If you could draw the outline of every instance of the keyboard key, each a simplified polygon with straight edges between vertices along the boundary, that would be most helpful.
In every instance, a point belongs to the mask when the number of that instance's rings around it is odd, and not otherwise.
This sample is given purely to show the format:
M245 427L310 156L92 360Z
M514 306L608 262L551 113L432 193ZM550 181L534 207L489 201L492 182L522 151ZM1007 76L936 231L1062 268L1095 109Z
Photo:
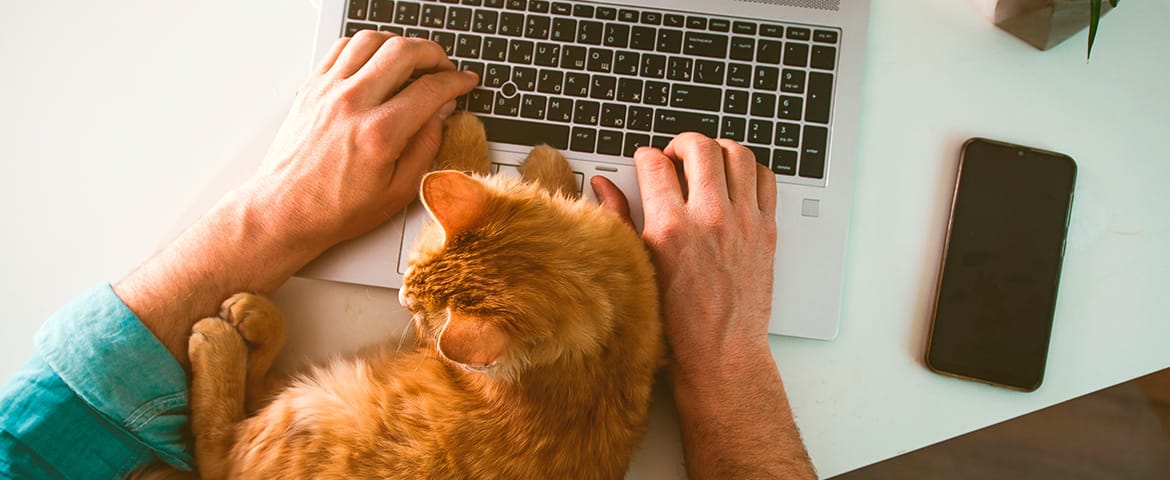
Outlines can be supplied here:
M825 160L825 151L827 146L828 134L827 128L818 126L806 125L803 132L804 138L800 154L799 176L818 179L824 178Z
M496 32L498 20L498 12L489 10L476 10L473 16L472 25L473 32L495 34Z
M416 28L408 28L404 36L410 38L431 39L428 31L424 29Z
M781 96L779 102L777 113L779 118L791 120L799 120L803 112L803 99L799 97L785 96Z
M670 102L670 107L710 111L713 112L718 112L722 101L720 89L681 84L675 84L672 88Z
M649 146L650 142L650 135L632 133L626 133L623 150L623 155L627 157L632 157L639 147Z
M539 120L544 120L547 102L547 98L539 95L529 94L522 95L521 106L521 117Z
M764 37L777 38L783 38L783 27L778 25L770 24L761 24L759 32L760 36Z
M509 97L503 94L503 92L497 92L495 98L493 113L497 115L509 116L514 117L518 116L521 97L517 95Z
M467 34L460 34L456 42L455 51L455 55L462 58L469 58L478 59L480 55L481 37Z
M543 13L548 13L550 8L550 2L546 0L530 0L528 5L528 9L530 12Z
M587 48L573 45L564 45L562 49L560 65L563 68L581 70L585 69L586 64Z
M348 4L347 14L347 18L353 20L366 20L367 12L367 0L350 0Z
M722 61L696 60L694 72L694 81L698 83L713 85L722 85L724 82L724 75L725 65Z
M776 95L762 92L756 92L752 94L751 107L751 115L758 117L772 117L776 110ZM770 140L762 143L771 143Z
M778 146L796 148L799 146L800 132L800 126L794 123L778 122L776 126L774 144ZM796 165L794 160L793 165Z
M540 42L536 44L533 62L536 65L548 67L557 67L560 56L560 45L551 43Z
M570 141L570 149L577 152L589 153L593 153L595 149L596 143L597 130L592 128L574 126L572 129L572 135Z
M778 64L780 63L783 50L782 42L771 40L759 40L757 47L758 47L756 60L761 63Z
M502 62L507 59L508 43L506 39L495 37L485 37L481 50L483 60L496 61Z
M625 51L619 51L615 53L613 69L613 73L634 76L638 73L640 57L637 53Z
M802 28L790 27L787 32L787 39L807 41L810 40L811 34L810 30L807 28Z
M566 74L564 90L564 94L579 97L587 97L590 79L589 74L570 72Z
M547 116L547 120L557 122L566 123L571 122L573 110L573 100L565 98L550 98L548 103Z
M564 80L564 73L557 70L551 70L541 69L538 74L537 91L548 94L561 94Z
M594 21L587 21L583 20L578 23L577 42L592 45L600 45L603 39L604 27L603 23Z
M641 50L652 51L656 48L657 36L657 32L654 28L637 26L632 28L631 33L630 48Z
M506 0L506 8L512 10L518 10L522 11L527 9L527 0Z
M662 16L659 12L655 12L646 11L641 13L641 18L640 16L641 23L648 25L660 25L662 22Z
M462 0L460 3L467 6L481 6L482 4L482 0Z
M490 64L485 67L485 72L483 77L482 84L490 88L500 88L505 83L509 81L511 77L511 67L506 65Z
M472 10L468 8L458 7L451 7L448 12L446 24L447 28L462 31L466 31L470 30L472 21Z
M812 68L830 70L835 69L836 53L836 48L831 46L813 45L812 47L810 63Z
M813 41L820 43L825 43L836 44L838 41L838 34L836 31L816 30L813 34Z
M532 63L534 52L534 43L526 40L518 40L514 39L509 42L508 62L515 64L519 63L528 65Z
M643 93L643 103L649 105L665 106L669 103L670 89L670 84L662 82L650 81L646 81Z
M667 61L666 56L650 54L643 54L640 71L640 77L653 78L664 78L666 73L666 67Z
M772 143L772 133L773 125L771 121L758 120L754 119L749 121L747 132L747 142L767 145Z
M754 59L755 45L754 39L743 37L732 37L730 44L730 58L734 60L751 61Z
M745 141L745 118L728 116L722 119L720 138L725 138L741 142Z
M483 6L491 8L501 9L504 8L505 0L483 0Z
M643 81L631 78L620 78L618 85L618 100L629 103L641 103L642 99Z
M626 114L626 106L612 103L606 103L602 105L600 117L600 122L601 126L617 128L622 128L625 126Z
M805 73L803 70L787 69L783 69L781 76L781 91L789 93L803 93L805 84Z
M393 1L391 0L372 0L369 10L369 20L378 22L389 23L393 21L394 14Z
M616 77L601 75L594 75L591 82L590 93L591 98L602 100L613 100L616 96Z
M576 37L576 31L577 25L576 20L569 18L554 18L550 34L550 39L563 42L573 42Z
M718 136L719 119L718 115L703 114L662 109L658 109L655 113L654 124L654 133L676 134L688 131L697 132L712 138Z
M626 48L629 42L630 26L628 25L614 23L610 23L605 25L603 40L604 45L619 48Z
M484 64L479 62L473 62L464 60L460 62L459 69L461 70L475 72L480 81L481 85L483 80L484 74Z
M735 21L732 29L734 33L742 34L755 35L757 30L757 25L753 23L749 22Z
M484 125L488 140L492 142L534 146L545 143L557 149L566 149L569 145L569 126L551 123L489 117L479 117Z
M346 37L352 37L358 32L362 30L371 30L378 31L377 26L373 24L362 23L356 22L346 22Z
M491 113L492 107L494 100L494 94L491 90L481 89L476 89L468 94L467 107L468 111L475 113Z
M525 17L524 13L504 12L500 15L498 34L515 37L523 36Z
M764 90L773 91L778 88L779 78L779 69L774 67L762 66L757 66L754 71L753 82L754 88Z
M551 19L547 17L539 15L529 15L526 20L525 33L524 35L526 38L546 40L549 36Z
M793 150L781 149L774 149L773 151L771 168L774 173L788 176L792 176L796 175L798 152Z
M687 32L685 36L684 51L687 55L707 57L723 59L727 57L727 50L728 40L726 36L715 34L711 34L700 32Z
M575 4L573 10L573 15L577 17L588 18L592 18L594 14L594 7L590 5L580 4Z
M731 89L727 89L724 93L723 112L733 114L746 114L749 107L749 93L746 91Z
M708 29L712 31L725 32L730 32L730 22L725 19L719 19L711 18L708 23Z
M756 162L760 164L765 166L769 166L770 159L771 153L769 148L749 145L746 147L753 152Z
M383 26L379 29L382 31L385 31L393 33L397 35L404 35L405 32L403 28L398 26Z
M512 81L520 91L532 92L536 90L537 76L537 69L529 67L513 66Z
M658 39L656 45L657 51L668 53L680 53L681 51L683 32L678 30L660 29L658 32Z
M673 80L690 82L691 78L691 74L693 67L693 60L689 58L673 56L669 58L667 69L667 78Z
M686 26L690 29L705 30L707 26L707 20L705 17L697 16L688 16L686 19Z
M608 130L599 130L597 138L596 153L607 155L622 155L623 142L622 134L620 131Z
M681 15L673 14L666 14L664 17L663 24L664 26L673 27L677 27L681 28L685 26L685 17Z
M401 25L409 25L413 26L418 24L420 9L420 5L416 3L406 2L399 2L395 10L395 23Z
M610 7L600 7L596 7L596 18L604 20L616 20L617 16L617 9Z
M630 23L634 23L638 22L639 18L639 14L637 11L628 9L621 9L618 13L618 20L622 22Z
M665 149L672 141L672 136L665 136L655 135L651 137L650 146L661 150Z
M808 97L807 109L805 116L806 121L826 124L829 122L831 107L830 100L832 95L833 81L833 77L830 73L813 72L809 74L807 99Z
M751 84L752 69L751 65L735 63L731 63L728 67L728 71L726 83L728 86L743 87L749 87Z
M801 43L789 42L786 45L784 59L784 65L789 66L796 66L803 67L808 65L808 57L809 45Z
M562 2L553 2L551 8L551 13L559 15L572 15L572 10L573 6L571 4Z
M436 31L431 34L431 40L442 46L447 56L455 56L455 52L456 34L454 33L443 31Z
M587 68L591 72L608 73L612 70L613 56L614 52L612 50L599 48L590 48L588 53Z
M627 129L647 132L651 130L653 122L654 113L652 108L633 106L628 107L627 120Z

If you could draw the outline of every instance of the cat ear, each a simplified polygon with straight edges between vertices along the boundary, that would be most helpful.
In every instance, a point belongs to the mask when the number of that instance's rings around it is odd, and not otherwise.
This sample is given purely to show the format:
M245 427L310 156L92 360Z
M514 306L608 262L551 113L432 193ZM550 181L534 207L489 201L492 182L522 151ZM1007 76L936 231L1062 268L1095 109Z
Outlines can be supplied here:
M461 314L448 310L448 322L439 336L437 344L439 352L450 360L475 369L481 369L489 367L502 359L505 354L509 338L500 327L481 317Z
M466 231L476 227L480 221L488 198L487 190L479 181L459 171L446 170L428 173L422 180L421 195L423 203L432 216L442 227L448 237L455 233Z

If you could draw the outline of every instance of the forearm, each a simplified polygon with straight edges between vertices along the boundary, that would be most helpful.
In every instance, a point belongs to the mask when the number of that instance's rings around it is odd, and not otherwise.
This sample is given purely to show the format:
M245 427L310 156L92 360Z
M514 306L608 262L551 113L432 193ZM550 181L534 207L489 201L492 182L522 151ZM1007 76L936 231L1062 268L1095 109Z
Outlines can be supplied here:
M815 479L816 475L807 454L792 415L780 375L765 344L763 350L701 363L693 359L673 367L671 375L676 402L681 420L681 431L688 475L691 479Z
M114 291L182 365L187 368L187 340L192 325L200 319L217 313L221 302L232 294L243 291L271 293L308 262L324 250L324 246L289 233L296 230L287 219L275 218L266 209L265 202L256 201L263 186L246 186L228 195L177 239L114 286Z

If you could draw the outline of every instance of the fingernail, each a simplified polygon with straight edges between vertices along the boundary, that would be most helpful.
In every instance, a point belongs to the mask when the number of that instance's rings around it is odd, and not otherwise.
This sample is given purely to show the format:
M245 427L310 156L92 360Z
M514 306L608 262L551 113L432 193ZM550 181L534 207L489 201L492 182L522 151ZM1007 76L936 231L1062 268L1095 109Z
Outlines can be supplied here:
M468 70L463 70L464 74L473 80L477 81L478 83L479 76L474 71Z
M451 116L454 112L456 108L456 102L453 100L446 104L441 107L438 113L438 117L443 120L444 120Z

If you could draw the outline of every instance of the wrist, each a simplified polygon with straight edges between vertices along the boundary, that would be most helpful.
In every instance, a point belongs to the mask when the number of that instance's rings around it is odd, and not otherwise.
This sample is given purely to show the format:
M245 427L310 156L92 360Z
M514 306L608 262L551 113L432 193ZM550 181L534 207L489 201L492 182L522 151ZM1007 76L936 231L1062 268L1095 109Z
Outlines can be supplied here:
M696 396L721 395L727 392L730 387L748 384L764 374L772 374L778 370L766 339L758 342L746 342L737 344L732 348L719 349L715 348L690 350L686 355L679 355L676 350L669 373L676 396L692 397Z

